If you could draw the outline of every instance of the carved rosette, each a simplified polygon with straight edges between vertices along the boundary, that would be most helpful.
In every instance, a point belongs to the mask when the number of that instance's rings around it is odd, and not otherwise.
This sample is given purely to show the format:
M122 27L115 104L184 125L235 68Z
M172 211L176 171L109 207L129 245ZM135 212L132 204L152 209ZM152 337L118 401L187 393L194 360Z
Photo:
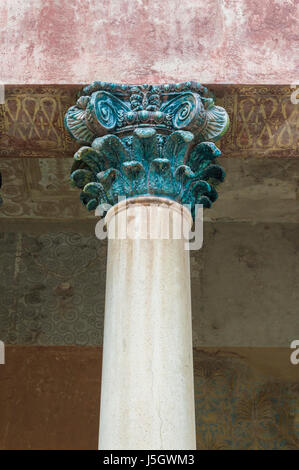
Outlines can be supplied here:
M71 179L74 185L81 189L81 200L88 210L95 210L101 203L116 204L121 196L127 198L149 195L162 196L190 206L193 216L196 204L201 204L205 207L210 207L217 197L215 185L224 180L224 170L214 162L221 153L213 142L219 139L226 131L229 125L229 119L225 109L215 105L206 88L196 82L191 82L163 85L121 85L102 82L96 82L84 88L82 95L74 106L69 109L65 117L65 126L73 138L84 144L75 155L71 175Z

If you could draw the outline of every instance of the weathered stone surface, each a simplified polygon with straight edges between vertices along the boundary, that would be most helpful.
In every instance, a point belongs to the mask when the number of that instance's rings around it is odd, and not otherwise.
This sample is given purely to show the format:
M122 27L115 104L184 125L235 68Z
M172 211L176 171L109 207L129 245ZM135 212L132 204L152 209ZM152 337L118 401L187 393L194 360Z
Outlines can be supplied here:
M106 271L106 243L101 243L93 234L86 236L75 233L66 234L57 232L43 234L37 237L20 233L0 234L0 244L2 275L0 282L1 297L0 302L0 338L7 343L18 344L52 344L56 345L67 344L83 345L88 344L101 344L103 327Z
M294 0L263 0L224 1L216 0L162 0L109 0L104 3L91 0L81 1L55 0L48 2L40 0L9 0L1 3L0 12L1 49L0 54L1 80L8 83L88 83L100 74L106 81L132 83L184 81L191 77L207 83L218 82L237 83L292 83L298 79L297 43L298 39L298 3Z
M241 348L218 348L214 350L210 348L194 349L196 419L197 433L197 449L213 450L228 449L299 449L298 393L299 389L298 374L296 367L292 366L289 360L290 350L281 348Z
M193 345L198 346L283 346L288 347L296 335L298 328L298 268L299 264L298 235L298 223L206 223L204 225L204 245L200 251L191 251L192 308L193 318ZM0 263L3 268L0 280L0 339L12 344L67 345L102 345L106 268L106 242L97 240L93 232L94 223L86 227L61 225L60 232L54 231L55 226L36 227L36 233L20 233L21 227L15 227L18 233L2 233L0 244ZM75 232L66 232L64 227L72 228Z
M1 189L3 204L0 209L0 226L2 231L15 227L22 231L20 224L25 224L26 230L32 230L37 223L40 234L56 228L48 225L50 221L62 224L62 230L84 230L88 234L94 234L95 218L93 213L89 213L78 201L78 194L76 189L71 187L69 180L69 170L71 166L71 159L47 158L40 159L18 158L0 159L0 166L3 177L3 185ZM206 221L212 221L249 222L253 223L264 222L299 222L298 206L299 158L248 158L244 159L220 157L219 162L226 172L226 179L219 189L219 197L216 204L210 209L205 211L204 217ZM27 224L31 221L33 225L31 229Z
M290 350L286 348L202 348L193 350L194 365L197 442L197 449L299 449L298 373L296 367L291 365L289 360ZM68 347L6 346L6 365L0 365L0 449L97 449L100 395L101 363L102 349L94 347Z
M299 163L297 159L261 158L232 159L228 158L219 159L226 173L226 178L219 190L219 197L216 204L204 214L205 221L218 222L248 222L252 223L267 222L275 222L279 223L288 222L299 223L298 193L299 185Z
M194 346L202 346L288 346L297 336L299 328L298 308L299 298L298 283L299 275L298 224L231 224L225 223L213 224L205 223L204 228L204 245L200 251L191 254L193 331Z
M97 348L63 347L26 347L6 347L6 364L0 367L0 378L2 386L0 388L0 449L93 449L97 449L98 425L100 410L100 392L101 350Z

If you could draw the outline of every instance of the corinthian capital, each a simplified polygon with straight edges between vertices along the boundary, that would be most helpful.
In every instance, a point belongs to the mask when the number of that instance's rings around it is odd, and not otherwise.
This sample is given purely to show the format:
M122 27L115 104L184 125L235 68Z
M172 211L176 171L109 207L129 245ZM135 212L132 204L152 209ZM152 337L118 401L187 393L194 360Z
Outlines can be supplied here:
M65 118L65 125L72 137L85 145L75 154L71 175L72 183L81 189L81 200L88 210L95 210L99 204L106 203L113 205L122 197L128 198L147 195L163 196L184 204L189 204L194 216L195 204L201 204L205 207L210 207L217 197L215 185L224 180L224 170L214 162L221 152L214 143L227 131L229 119L225 109L215 105L213 99L208 96L208 90L197 82L160 85L123 85L100 82L95 82L83 89L82 95L74 106L67 111Z

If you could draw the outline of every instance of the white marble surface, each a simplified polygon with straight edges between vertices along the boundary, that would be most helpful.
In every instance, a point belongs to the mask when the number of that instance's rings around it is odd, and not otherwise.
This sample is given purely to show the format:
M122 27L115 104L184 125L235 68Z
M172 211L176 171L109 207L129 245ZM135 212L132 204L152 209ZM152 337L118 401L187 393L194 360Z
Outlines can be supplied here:
M134 238L110 239L108 250L102 386L99 449L120 449L196 449L192 343L189 252L185 250L185 240L178 239L162 239L166 232L166 222L169 215L174 228L183 221L190 226L191 218L187 210L182 213L179 204L170 202L167 206L161 207L162 198L139 198L141 204L132 203L125 212L126 202L120 203L109 211L107 216L108 232L112 233L116 225L121 229L125 221L129 221L130 233L135 233ZM151 214L153 224L145 235L144 228L149 219L150 202L157 204ZM154 233L155 239L144 239L146 235Z

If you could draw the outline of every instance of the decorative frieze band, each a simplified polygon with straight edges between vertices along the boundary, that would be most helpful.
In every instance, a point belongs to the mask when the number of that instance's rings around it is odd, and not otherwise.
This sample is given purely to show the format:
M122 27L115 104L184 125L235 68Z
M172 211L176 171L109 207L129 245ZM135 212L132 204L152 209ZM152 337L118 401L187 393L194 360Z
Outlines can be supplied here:
M299 138L298 134L299 118L299 105L291 99L295 90L288 85L208 85L211 96L215 97L217 104L225 108L230 118L230 131L224 135L218 145L221 150L223 156L243 158L258 157L278 157L287 158L299 156ZM44 158L57 158L72 157L79 147L71 138L64 128L63 120L66 110L75 103L82 85L43 85L21 86L7 85L5 89L5 104L0 106L0 157L9 158L31 157Z

